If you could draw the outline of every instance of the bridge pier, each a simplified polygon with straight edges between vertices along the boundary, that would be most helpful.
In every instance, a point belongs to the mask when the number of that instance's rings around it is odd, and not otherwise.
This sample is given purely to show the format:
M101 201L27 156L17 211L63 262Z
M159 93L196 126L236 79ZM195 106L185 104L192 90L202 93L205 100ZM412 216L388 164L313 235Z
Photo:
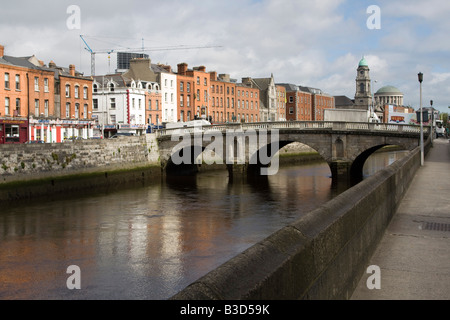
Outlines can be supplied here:
M241 180L247 176L248 172L248 164L226 164L229 176L229 179L234 181L237 180Z
M350 182L351 174L350 176L350 171L352 163L350 161L340 160L336 160L338 161L333 161L329 163L330 169L331 169L333 185L342 184L347 184Z

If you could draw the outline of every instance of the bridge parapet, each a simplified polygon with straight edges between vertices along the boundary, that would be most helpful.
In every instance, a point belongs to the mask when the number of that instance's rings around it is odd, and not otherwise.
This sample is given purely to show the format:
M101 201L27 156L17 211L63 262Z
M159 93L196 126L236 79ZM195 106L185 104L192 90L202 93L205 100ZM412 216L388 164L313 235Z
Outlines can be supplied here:
M271 129L286 130L292 129L299 130L316 130L366 132L406 133L419 134L420 132L420 127L415 125L380 123L356 122L344 122L322 121L282 121L280 122L268 122L246 123L233 123L179 128L161 129L156 131L157 137L169 136L173 134L188 134L201 132L206 133L211 131L216 132L218 131L223 132L234 130L240 130L244 131L251 130L273 130ZM424 127L423 131L426 136L429 132L429 127Z

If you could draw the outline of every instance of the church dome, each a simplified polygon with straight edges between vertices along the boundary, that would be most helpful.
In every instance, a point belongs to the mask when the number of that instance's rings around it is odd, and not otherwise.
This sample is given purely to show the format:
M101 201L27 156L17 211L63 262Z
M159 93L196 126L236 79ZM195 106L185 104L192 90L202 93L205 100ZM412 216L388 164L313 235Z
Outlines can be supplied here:
M393 86L385 86L381 88L374 94L383 95L403 95L403 94L400 90Z
M360 68L362 66L368 66L368 64L365 58L364 57L360 60L359 64Z

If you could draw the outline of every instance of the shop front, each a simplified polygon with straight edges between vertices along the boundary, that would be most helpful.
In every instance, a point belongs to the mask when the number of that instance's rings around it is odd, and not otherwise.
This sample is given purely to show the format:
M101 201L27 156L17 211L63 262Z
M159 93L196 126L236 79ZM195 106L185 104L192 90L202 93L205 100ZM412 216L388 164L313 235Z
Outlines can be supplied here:
M0 144L14 144L25 143L28 139L27 140L28 130L28 122L25 118L23 119L19 119L0 119Z
M85 120L63 120L57 119L53 120L43 119L34 119L30 118L30 133L29 140L32 141L48 143L60 143L68 140L79 139L89 139L93 137L93 121Z

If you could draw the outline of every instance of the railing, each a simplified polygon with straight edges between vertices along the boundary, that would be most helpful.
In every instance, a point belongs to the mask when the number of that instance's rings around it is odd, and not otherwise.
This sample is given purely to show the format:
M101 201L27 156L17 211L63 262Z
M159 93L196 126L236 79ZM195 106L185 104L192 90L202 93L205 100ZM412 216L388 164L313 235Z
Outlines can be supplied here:
M249 130L270 130L274 129L283 130L311 130L346 131L373 132L392 132L415 133L420 134L420 126L416 125L395 124L381 123L349 122L317 121L283 121L281 122L267 122L245 123L234 123L214 125L164 129L156 130L157 137L166 136L174 134L182 134L203 132L203 133L220 131L224 133L228 130L240 130L244 131ZM423 127L424 134L428 134L429 131L429 127Z

